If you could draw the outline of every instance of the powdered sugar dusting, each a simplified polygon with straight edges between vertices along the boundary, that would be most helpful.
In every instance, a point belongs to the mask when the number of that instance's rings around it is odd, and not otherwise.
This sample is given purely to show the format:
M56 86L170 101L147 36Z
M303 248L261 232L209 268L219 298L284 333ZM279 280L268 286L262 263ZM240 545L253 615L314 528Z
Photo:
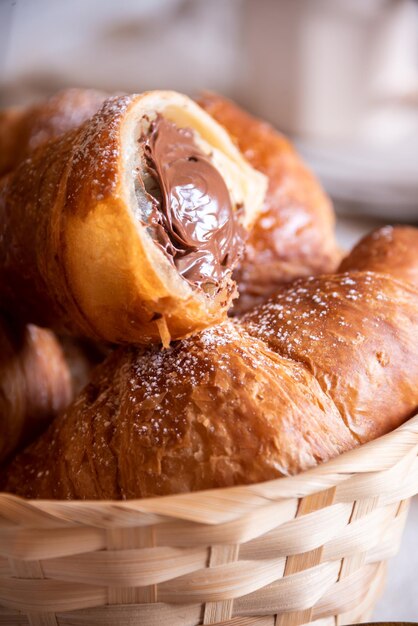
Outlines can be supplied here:
M174 343L166 350L156 347L142 355L138 355L133 366L133 375L130 380L131 391L142 390L142 400L154 398L160 394L162 389L167 392L173 390L182 382L186 381L193 386L201 384L207 380L209 375L215 369L213 355L215 353L218 368L227 367L228 355L222 352L221 347L237 341L237 331L232 324L225 324L202 332L197 336Z
M97 112L105 98L104 94L95 90L71 88L62 90L54 95L48 100L37 105L28 110L31 119L30 134L28 138L28 150L32 151L49 140L59 136L79 126Z
M162 393L167 401L170 410L169 402L190 393L190 390L202 386L228 385L235 380L237 372L236 360L246 364L247 368L256 372L263 368L276 369L280 368L280 358L271 359L268 355L268 347L251 337L237 321L230 321L206 330L190 338L175 343L167 350L157 348L135 357L129 383L133 403L151 401L152 406L158 406L158 411L164 411ZM240 374L244 370L240 367ZM299 373L295 372L295 378Z
M79 193L86 181L89 185L89 194L98 202L114 191L119 181L119 160L121 148L120 141L120 133L122 124L128 108L136 96L117 96L106 100L100 110L80 128L73 151L72 167L71 171L75 175L70 177L69 195L70 199Z
M326 340L326 345L336 348L341 343L353 342L357 343L366 340L362 332L352 327L353 321L358 319L358 307L361 308L361 317L364 323L377 327L379 323L379 316L375 310L376 302L387 300L387 296L381 289L381 279L370 272L353 272L333 276L297 280L292 287L287 287L264 305L243 317L243 323L250 334L267 341L271 347L292 358L297 358L302 344L305 355L317 351L317 343Z
M374 231L371 236L371 239L375 241L382 239L384 239L390 242L393 240L394 232L394 227L390 225L388 225Z

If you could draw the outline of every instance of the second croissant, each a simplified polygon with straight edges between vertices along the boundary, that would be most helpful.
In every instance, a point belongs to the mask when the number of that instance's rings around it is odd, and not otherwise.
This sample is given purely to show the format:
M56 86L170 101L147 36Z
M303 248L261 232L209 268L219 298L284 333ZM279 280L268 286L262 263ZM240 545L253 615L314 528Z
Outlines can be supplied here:
M303 471L394 429L414 414L418 405L418 286L409 280L416 274L418 259L402 247L404 236L418 244L418 230L383 229L372 236L361 272L356 269L359 247L345 260L344 272L303 279L283 288L268 302L236 321L225 322L161 351L156 346L145 351L132 346L119 348L95 372L91 382L73 404L50 427L48 431L12 462L4 477L4 489L27 498L118 499L156 496L218 487L259 482ZM388 259L374 271L376 249Z

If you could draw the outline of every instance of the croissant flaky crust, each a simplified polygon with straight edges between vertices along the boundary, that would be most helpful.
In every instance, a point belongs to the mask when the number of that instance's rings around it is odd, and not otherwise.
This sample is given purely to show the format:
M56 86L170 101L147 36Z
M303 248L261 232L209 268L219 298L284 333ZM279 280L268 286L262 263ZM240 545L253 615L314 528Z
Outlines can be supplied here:
M269 187L262 213L257 220L247 245L246 252L235 273L235 278L239 285L241 296L235 303L234 309L235 313L246 310L255 304L262 302L282 284L300 276L333 271L337 265L340 254L336 246L334 236L334 216L330 202L315 179L303 164L287 139L268 125L252 117L233 103L215 94L206 94L198 100L201 106L225 128L253 166L264 173L269 179ZM10 109L0 113L0 175L12 169L35 148L78 126L97 111L105 100L105 94L92 90L66 89L44 102L28 108Z
M181 239L177 229L169 241L165 223L161 225L153 203L158 203L159 191L150 191L154 171L149 164L149 129L162 117L168 127L168 134L177 132L184 142L196 142L195 150L199 157L190 156L190 169L200 160L213 172L222 195L228 194L230 215L223 223L224 229L234 223L239 243L243 245L246 231L255 220L263 200L266 184L264 176L249 166L224 129L190 99L174 92L149 92L138 96L122 96L109 99L95 115L77 128L40 146L0 183L0 295L3 306L24 320L57 329L64 329L96 339L117 342L149 343L181 337L224 319L235 292L231 274L236 259L231 250L219 263L221 277L215 287L191 282L183 277L167 251L175 240ZM211 196L199 188L198 208L204 211ZM211 212L205 238L217 232ZM190 190L189 174L187 168L182 180L183 189ZM177 148L173 140L163 153ZM189 249L201 251L193 239ZM192 219L183 228L188 229Z
M28 107L13 107L0 112L0 176L2 176L15 168L32 151L51 139L58 137L72 129L77 127L96 113L107 96L103 93L95 90L74 88L60 91L49 99Z
M208 93L198 99L199 104L227 130L251 165L268 177L269 185L262 211L248 240L244 256L235 272L241 298L233 304L236 313L242 312L263 301L276 291L277 287L298 277L334 271L338 264L341 255L336 244L334 232L334 213L330 201L315 178L306 167L288 140L268 124L253 117L232 102L216 94Z
M366 258L363 271L350 270L351 256L344 261L345 272L313 278L303 278L284 288L271 300L238 320L224 323L171 346L168 350L120 348L99 368L82 394L42 437L14 460L4 476L4 489L26 497L55 498L135 498L262 481L304 470L395 428L415 412L418 405L418 289L408 278L418 259L410 255L403 265L406 281L400 275L398 266L385 265L385 273L368 271ZM371 237L367 255L373 265L374 246L379 244L380 236ZM392 245L398 245L395 228ZM418 243L418 231L412 231Z
M24 326L16 325L3 318L0 322L0 464L18 447L28 442L45 428L53 418L69 404L73 397L73 385L69 369L60 345L52 332L32 325Z

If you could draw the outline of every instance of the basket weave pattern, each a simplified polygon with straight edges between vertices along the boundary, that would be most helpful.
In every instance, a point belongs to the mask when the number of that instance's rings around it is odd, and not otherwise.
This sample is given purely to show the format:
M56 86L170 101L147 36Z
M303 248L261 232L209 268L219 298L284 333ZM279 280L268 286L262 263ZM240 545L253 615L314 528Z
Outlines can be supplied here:
M407 513L409 498L418 492L418 415L390 434L298 476L247 486L144 500L117 502L97 502L25 501L7 494L0 494L0 606L0 623L39 626L85 626L125 624L147 626L195 626L199 624L278 626L303 624L319 620L318 624L346 624L368 619L384 580L385 561L397 551Z

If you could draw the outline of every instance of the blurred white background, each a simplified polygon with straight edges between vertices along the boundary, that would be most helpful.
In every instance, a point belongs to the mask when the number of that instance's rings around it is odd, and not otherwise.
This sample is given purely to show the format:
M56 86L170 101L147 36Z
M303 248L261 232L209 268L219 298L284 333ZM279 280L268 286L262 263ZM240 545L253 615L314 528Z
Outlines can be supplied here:
M192 94L206 88L217 90L232 97L294 137L300 150L321 178L341 211L391 220L418 221L418 3L414 0L211 0L70 0L4 0L0 3L2 70L0 84L0 105L25 102L69 85L97 87L102 89L133 92L162 87L176 89Z
M232 97L291 136L331 194L341 215L338 227L339 240L346 248L382 220L418 222L418 2L409 0L211 0L0 0L0 106L33 101L66 86L94 87L110 91L136 92L156 88L173 88L193 95L204 89L214 89ZM418 569L418 501L414 502L400 556L391 564L388 587L375 615L376 619L418 621L418 595L415 588Z

